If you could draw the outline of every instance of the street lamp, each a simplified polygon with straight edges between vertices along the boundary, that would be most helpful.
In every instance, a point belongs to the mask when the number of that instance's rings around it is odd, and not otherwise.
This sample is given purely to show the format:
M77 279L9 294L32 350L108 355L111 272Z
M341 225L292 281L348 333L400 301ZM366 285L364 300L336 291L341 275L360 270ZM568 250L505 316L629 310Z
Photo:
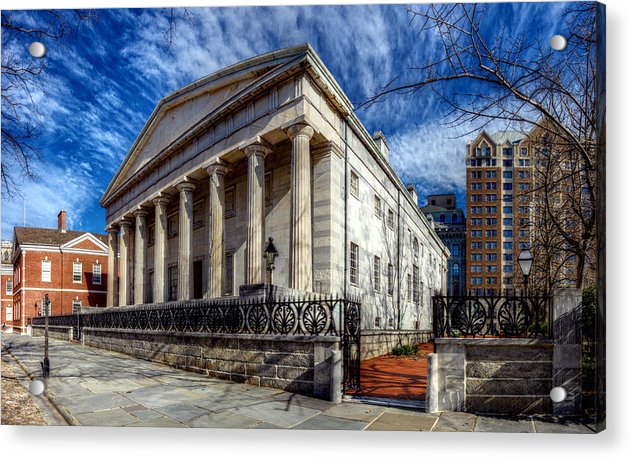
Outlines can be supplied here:
M42 365L43 377L48 379L50 371L50 367L48 355L48 329L50 310L50 306L51 302L47 293L42 303L42 310L44 314L45 318L45 341L44 345L45 347L45 351L44 360Z
M531 268L533 259L531 252L527 249L521 251L518 257L518 260L520 268L524 277L524 291L526 297L528 294L528 277L530 273Z
M270 285L274 284L273 283L273 272L275 268L274 262L279 253L273 243L273 238L269 236L266 249L264 255L267 261L267 269L270 273Z

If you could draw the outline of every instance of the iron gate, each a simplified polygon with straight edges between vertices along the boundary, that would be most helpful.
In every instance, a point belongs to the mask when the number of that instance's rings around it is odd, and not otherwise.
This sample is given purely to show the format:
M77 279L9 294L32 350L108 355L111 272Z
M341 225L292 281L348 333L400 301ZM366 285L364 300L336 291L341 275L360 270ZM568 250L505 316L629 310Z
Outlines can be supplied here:
M344 374L343 381L343 391L345 393L351 390L358 390L360 387L360 364L361 354L360 350L361 336L361 302L347 301L344 304L344 315L342 323L343 367Z

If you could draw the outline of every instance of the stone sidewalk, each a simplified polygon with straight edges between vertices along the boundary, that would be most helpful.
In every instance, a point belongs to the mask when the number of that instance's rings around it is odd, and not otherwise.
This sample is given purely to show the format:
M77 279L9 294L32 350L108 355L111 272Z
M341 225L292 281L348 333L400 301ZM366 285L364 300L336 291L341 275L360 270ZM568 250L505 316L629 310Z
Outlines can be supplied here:
M68 424L90 426L167 427L193 427L334 430L400 431L593 433L593 427L579 420L536 417L505 418L448 412L437 414L427 414L418 409L395 407L355 400L347 400L339 404L277 390L217 380L154 363L135 359L122 354L50 339L49 346L51 373L45 394L39 397L49 403L37 403L41 410L45 407L59 412ZM10 354L24 371L24 385L31 379L42 377L40 363L43 359L43 338L2 334L2 352ZM60 419L53 416L44 416L48 419Z

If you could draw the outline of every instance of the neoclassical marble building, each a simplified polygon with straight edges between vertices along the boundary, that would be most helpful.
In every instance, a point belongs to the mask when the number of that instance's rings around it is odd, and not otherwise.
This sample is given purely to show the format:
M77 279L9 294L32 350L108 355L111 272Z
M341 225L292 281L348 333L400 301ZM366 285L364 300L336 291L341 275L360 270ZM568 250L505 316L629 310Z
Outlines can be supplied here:
M160 100L99 202L106 210L110 252L109 268L108 286L107 306L113 306L238 295L240 286L269 282L264 250L270 236L279 252L273 275L273 284L303 291L362 296L364 329L424 329L431 327L430 295L444 290L448 252L418 207L415 191L404 186L388 162L388 144L380 132L371 137L353 112L352 105L310 45L300 45L254 57L195 81Z

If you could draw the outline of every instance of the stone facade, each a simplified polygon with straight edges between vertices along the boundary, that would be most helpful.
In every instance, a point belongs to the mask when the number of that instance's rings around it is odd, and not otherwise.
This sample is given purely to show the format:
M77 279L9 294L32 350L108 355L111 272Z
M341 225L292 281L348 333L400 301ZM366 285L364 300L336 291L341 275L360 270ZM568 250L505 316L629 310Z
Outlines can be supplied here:
M108 306L237 295L240 286L270 282L264 253L266 240L272 236L278 252L272 283L299 291L362 296L363 329L431 329L431 294L445 291L448 253L409 192L388 163L388 145L382 133L371 137L354 114L353 107L319 58L307 44L260 55L210 75L164 98L153 112L100 201L106 209L110 247L120 251L120 272L108 285ZM110 266L115 266L115 251L111 251Z

